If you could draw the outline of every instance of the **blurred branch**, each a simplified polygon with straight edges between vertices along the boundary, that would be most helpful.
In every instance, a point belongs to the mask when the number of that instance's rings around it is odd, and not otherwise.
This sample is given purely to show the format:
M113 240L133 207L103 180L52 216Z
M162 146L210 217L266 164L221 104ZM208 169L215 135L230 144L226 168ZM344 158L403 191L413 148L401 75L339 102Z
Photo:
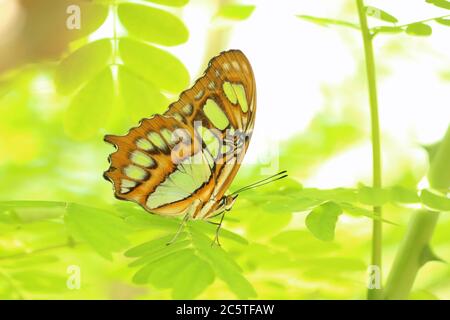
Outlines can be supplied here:
M5 260L16 259L22 258L33 254L42 253L58 249L67 248L72 248L79 244L79 243L75 242L70 236L67 241L65 243L61 244L54 245L37 249L36 250L23 252L11 255L5 256L0 257L0 262Z
M381 156L380 133L379 119L375 64L372 41L372 36L369 29L367 19L366 12L363 0L356 0L364 48L369 95L371 122L373 174L373 188L381 188L382 184L381 179L382 173ZM372 241L372 252L371 265L379 267L381 278L382 254L382 224L380 220L373 220ZM381 297L381 288L368 289L368 299L377 299ZM373 210L375 216L381 218L382 214L382 210L381 206L374 206Z
M430 261L437 260L430 247L430 242L439 217L439 213L434 211L420 211L411 218L407 233L398 251L388 278L384 295L385 299L407 299L416 278L418 272L425 263ZM428 176L429 182L431 187L437 189L446 189L450 187L450 126L445 136L431 162Z
M440 16L438 17L430 18L423 20L409 23L397 26L395 26L401 28L414 24L423 23L445 18L450 17L450 15L448 14L446 15Z
M360 29L359 25L354 23L342 20L326 18L322 17L318 17L307 15L297 15L298 18L323 26L327 27L331 25L335 25L338 26L351 28L355 30L360 30Z
M211 58L217 55L222 51L225 50L230 38L233 26L231 22L217 24L216 20L217 18L215 14L211 17L211 25L208 32L206 42L206 47L204 53L203 61L201 67L200 72L203 72ZM228 4L232 2L232 0L216 0L214 6L214 10L217 11L223 6Z
M432 18L428 18L423 20L407 23L408 24L389 26L379 26L371 28L370 31L373 37L377 36L376 35L384 30L395 31L401 32L407 30L403 28L406 28L412 25L422 24L428 22L434 21L439 23L439 19L440 20L450 17L450 15L447 15L449 14L441 16Z
M12 290L14 290L20 300L25 300L25 298L20 288L15 282L7 273L0 270L0 279L2 278L5 280Z

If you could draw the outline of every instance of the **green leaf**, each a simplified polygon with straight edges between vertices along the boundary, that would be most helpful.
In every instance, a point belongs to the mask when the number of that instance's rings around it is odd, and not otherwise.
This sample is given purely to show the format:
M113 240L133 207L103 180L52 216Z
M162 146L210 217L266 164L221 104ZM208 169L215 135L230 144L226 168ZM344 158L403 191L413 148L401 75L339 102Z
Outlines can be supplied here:
M186 249L169 255L151 264L146 265L145 267L138 271L133 279L135 282L140 284L151 283L158 288L172 288L172 295L173 299L193 299L205 290L215 279L214 269L203 259L196 255L192 249Z
M419 291L415 291L411 292L408 298L408 300L439 300L439 298L434 294L430 292L423 290L417 290Z
M420 199L418 195L416 190L412 190L399 186L395 186L390 189L391 196L392 198L391 200L398 203L404 203L409 204L416 203L420 202Z
M300 193L301 197L305 197L322 200L340 202L342 201L347 202L354 202L358 200L358 196L355 190L353 189L346 188L324 189L308 188L304 188Z
M158 4L175 7L181 7L186 5L189 1L190 0L145 0L147 1Z
M168 99L164 96L156 86L144 80L132 72L127 71L125 67L121 66L118 72L118 78L119 96L121 100L122 106L126 111L126 113L130 118L131 123L135 123L145 117L148 117L150 114L161 113L168 107L169 103Z
M447 197L438 193L439 192L434 192L428 189L423 189L420 195L420 198L423 204L428 207L434 210L439 211L450 211L450 198Z
M251 297L255 297L256 293L253 287L242 274L242 270L221 247L211 246L211 240L204 235L191 229L192 233L193 244L202 257L208 261L214 268L216 275L227 284L231 291L235 293L239 299L247 299Z
M450 1L444 0L426 0L426 2L434 5L438 7L446 9L450 9Z
M109 10L108 6L102 4L94 3L89 3L86 1L78 1L78 3L70 1L67 5L76 3L80 8L81 16L81 24L80 29L68 29L66 25L67 17L65 14L61 20L60 30L64 30L67 34L70 39L73 40L81 38L89 35L98 29L105 21L108 15Z
M343 212L340 206L333 202L327 202L315 208L310 212L306 218L305 223L307 227L311 232L315 236L319 239L325 241L332 241L334 238L336 225L339 215Z
M424 23L414 23L409 25L408 25L406 29L406 33L410 35L421 36L428 36L432 34L432 28L428 25Z
M183 266L175 275L174 284L172 295L173 299L193 299L201 293L214 281L215 277L214 271L210 264L203 259L196 256L195 258L190 260L188 264Z
M31 265L34 268L42 266L45 268L50 264L57 262L60 259L56 256L48 255L28 255L21 257L17 257L14 259L7 260L2 262L2 268L14 269L16 271L21 269L25 269L30 268Z
M78 240L85 242L106 259L112 260L112 253L120 250L128 245L128 241L126 237L131 229L124 223L122 219L117 217L110 213L102 210L88 207L76 204L69 204L64 221L71 236Z
M167 230L175 230L179 227L180 221L176 219L168 217L164 217L155 215L151 215L143 212L138 212L130 215L125 218L125 222L131 226L140 229L145 229L149 227L157 229Z
M154 282L154 274L157 273L161 269L166 269L168 264L173 266L174 264L181 265L177 262L183 261L183 265L189 262L195 254L195 251L191 248L185 248L185 249L173 251L166 255L162 255L160 259L156 259L151 261L138 270L133 277L133 281L137 284L143 284L150 283ZM169 288L173 286L173 275L180 270L172 270L175 272L172 274L168 274L166 279L159 279L158 283L159 287L164 288ZM169 248L164 243L164 248L167 249ZM157 248L160 250L163 248Z
M360 202L367 205L377 206L381 206L390 201L391 200L391 196L389 190L377 188L372 188L363 186L359 188L359 190L358 197Z
M126 251L124 254L127 257L138 257L154 253L155 252L160 248L164 247L170 241L173 236L168 235L160 238L154 239L150 241L141 244ZM182 240L186 237L186 233L180 233L178 240ZM167 246L165 247L169 248L172 246Z
M112 45L109 39L104 39L89 43L72 53L64 59L61 62L56 70L55 77L55 81L57 88L61 93L66 94L72 93L76 90L83 84L94 77L101 71L105 69L110 62L110 59L112 55Z
M194 220L189 222L190 228L195 230L199 232L203 232L205 234L215 236L216 230L217 230L217 226L204 221L198 221ZM222 226L219 232L220 238L228 239L233 241L237 243L246 245L249 243L246 239L239 235L235 233L225 229Z
M301 256L308 257L315 256L332 253L339 249L339 245L334 242L325 242L320 240L316 237L310 232L306 230L289 230L281 233L270 239L271 243L286 249L289 249L289 251L297 256ZM306 247L309 250L305 250Z
M255 6L254 5L232 4L228 4L220 7L216 15L227 19L236 20L244 20L249 18L253 12L255 8Z
M399 20L392 15L383 10L380 9L372 6L366 6L366 14L371 17L387 22L393 23L397 23L398 21Z
M351 215L356 216L364 216L370 218L374 220L380 221L394 225L399 225L393 222L379 217L379 216L375 215L373 211L363 208L355 206L349 203L339 203L339 204L342 209L342 210Z
M196 258L195 252L192 248L188 248L166 256L155 262L146 266L140 270L141 274L146 270L147 274L146 282L142 283L150 283L156 287L161 289L172 288L175 286L175 275L179 273L183 268ZM140 279L137 278L138 274L136 274L134 280L138 281Z
M289 225L292 219L292 212L284 212L280 211L276 212L266 212L261 210L256 206L252 211L255 213L254 217L248 224L246 229L248 237L252 239L261 238L266 238L277 234L284 228ZM244 212L243 215L249 214L248 212Z
M439 18L434 20L440 24L447 26L450 26L450 18Z
M191 299L196 297L210 285L217 276L227 283L231 290L240 298L247 298L257 295L249 282L243 277L241 269L221 247L211 247L212 240L205 235L205 221L191 222L186 225L185 230L174 243L168 246L167 242L174 236L172 234L152 240L137 246L127 251L125 255L129 257L137 257L129 266L141 266L133 278L134 282L140 284L150 283L159 288L171 288L173 299Z
M330 272L330 267L331 265L335 274L350 272L362 271L367 269L367 265L361 260L352 258L342 257L317 257L307 261L307 266L311 269L306 272L313 274L320 275L321 277Z
M19 224L22 222L20 218L14 210L4 209L0 207L0 223L9 224Z
M45 271L39 270L32 270L28 271L23 271L17 272L12 274L12 277L17 284L18 285L25 290L32 292L43 293L48 293L63 292L67 290L66 284L67 278L63 276Z
M177 239L175 243L168 245L166 244L173 238L169 237L166 242L157 246L152 247L148 252L144 254L138 259L129 264L130 267L133 267L143 265L148 265L153 263L173 253L186 249L190 245L190 240Z
M110 68L103 70L99 75L85 85L75 96L72 100L65 114L64 123L65 129L67 134L74 139L79 140L86 140L95 136L106 123L112 111L114 99L114 84Z
M4 222L26 224L38 221L60 218L64 213L64 208L67 204L63 202L45 201L0 201L0 222L2 219L1 215L4 215Z
M18 200L20 201L0 201L0 208L3 209L25 208L43 208L47 209L64 207L67 203L66 202L56 201L22 201Z
M171 54L165 51L153 46L126 38L120 40L119 45L119 50L122 58L126 66L129 70L150 82L157 87L174 93L178 93L186 88L189 83L189 74L187 70L180 60Z
M352 28L358 30L360 29L358 24L353 23L341 20L340 20L325 18L318 17L306 15L297 15L298 18L317 24L323 26L327 27L335 25L338 26L342 26Z
M118 8L118 15L122 24L131 35L139 39L167 46L174 46L187 42L189 35L188 30L184 24L179 18L168 12L155 8L140 4L132 3L121 3Z

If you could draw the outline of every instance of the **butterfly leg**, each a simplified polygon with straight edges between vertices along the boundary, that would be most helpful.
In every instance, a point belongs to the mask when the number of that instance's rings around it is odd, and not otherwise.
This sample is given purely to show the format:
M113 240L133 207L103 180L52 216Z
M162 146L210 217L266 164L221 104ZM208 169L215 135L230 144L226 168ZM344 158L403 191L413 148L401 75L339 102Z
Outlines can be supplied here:
M189 219L189 212L187 212L184 217L182 221L179 226L178 230L177 231L173 237L170 241L166 243L166 245L170 245L176 241L182 230L183 230L186 223Z
M218 246L222 246L221 245L219 241L219 232L222 225L225 214L227 210L224 210L222 213L221 218L219 223L217 223L217 227L214 240L211 244L212 247L215 243L217 243Z
M187 209L182 221L175 235L174 236L166 245L169 245L175 242L183 229L185 225L189 219L195 211L196 210L198 205L198 201L197 200Z

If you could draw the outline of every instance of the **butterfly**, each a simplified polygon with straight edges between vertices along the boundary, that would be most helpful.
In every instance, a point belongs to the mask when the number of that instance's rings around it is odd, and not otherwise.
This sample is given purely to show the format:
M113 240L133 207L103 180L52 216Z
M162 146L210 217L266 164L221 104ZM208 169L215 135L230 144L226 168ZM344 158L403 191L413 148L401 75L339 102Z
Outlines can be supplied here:
M138 127L133 128L124 136L106 135L104 140L118 148L109 157L110 167L104 174L105 178L113 183L115 198L136 202L149 212L164 216L184 216L183 222L189 219L208 219L230 210L236 200L237 193L225 194L238 171L249 145L255 122L256 104L256 87L254 74L249 61L240 50L229 50L211 59L205 72L191 88L181 93L178 100L170 105L166 113L141 120Z

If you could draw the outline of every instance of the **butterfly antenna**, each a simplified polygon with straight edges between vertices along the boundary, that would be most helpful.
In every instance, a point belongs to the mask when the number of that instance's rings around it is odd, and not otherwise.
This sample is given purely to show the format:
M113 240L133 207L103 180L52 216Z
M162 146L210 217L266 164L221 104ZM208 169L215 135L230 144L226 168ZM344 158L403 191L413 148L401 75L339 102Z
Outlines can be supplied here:
M287 171L285 170L276 174L248 185L241 188L233 192L231 195L235 195L248 190L260 187L261 186L271 183L284 178L288 176Z

